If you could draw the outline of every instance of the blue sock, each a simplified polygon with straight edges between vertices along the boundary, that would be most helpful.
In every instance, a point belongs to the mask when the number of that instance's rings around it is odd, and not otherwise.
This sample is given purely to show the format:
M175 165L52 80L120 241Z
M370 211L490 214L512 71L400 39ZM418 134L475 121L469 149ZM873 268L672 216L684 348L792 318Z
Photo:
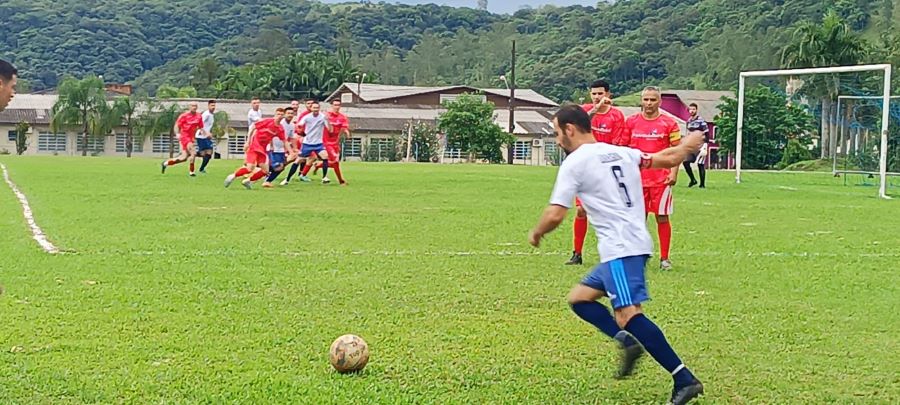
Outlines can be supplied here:
M323 178L326 177L327 177L329 167L328 165L328 161L324 161L326 162L323 162Z
M272 170L269 174L266 180L266 182L270 183L274 181L279 175L283 170L283 169L279 170Z
M598 302L594 301L583 301L571 305L572 310L582 319L598 328L602 332L608 336L622 343L626 346L630 346L637 343L630 335L624 333L606 307Z
M642 344L647 352L664 368L673 375L676 389L686 386L691 384L695 378L683 363L673 349L669 344L661 330L650 320L642 314L638 314L629 321L625 328L630 333Z
M203 170L204 172L208 164L211 159L211 156L207 155L204 156L199 170L202 172Z
M289 170L288 175L286 179L289 182L297 172L301 164L297 163L293 163L290 169Z

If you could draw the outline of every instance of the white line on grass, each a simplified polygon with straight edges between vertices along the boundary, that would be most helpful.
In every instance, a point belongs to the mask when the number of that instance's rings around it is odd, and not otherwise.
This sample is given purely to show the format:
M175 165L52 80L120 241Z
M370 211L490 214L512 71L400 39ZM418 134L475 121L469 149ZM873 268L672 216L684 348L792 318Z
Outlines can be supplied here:
M35 221L30 205L26 197L10 179L5 165L0 162L0 168L2 168L4 179L17 197L23 209L23 214L26 220L35 240L46 253L55 254L61 253L59 249L49 241L47 237Z

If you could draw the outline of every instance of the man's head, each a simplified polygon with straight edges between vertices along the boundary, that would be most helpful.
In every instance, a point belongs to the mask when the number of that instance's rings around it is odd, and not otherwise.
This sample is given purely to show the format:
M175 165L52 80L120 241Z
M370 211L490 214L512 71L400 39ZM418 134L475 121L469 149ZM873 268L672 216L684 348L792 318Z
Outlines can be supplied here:
M275 114L274 116L275 122L280 122L283 117L284 117L285 113L285 108L280 107L275 109Z
M313 101L311 105L309 105L310 111L313 115L318 115L318 114L320 111L321 106L320 105L318 102Z
M284 119L289 122L293 120L294 117L296 112L296 108L292 106L284 109Z
M641 100L642 110L645 116L652 117L658 115L661 101L661 93L658 87L649 86L644 88L641 94Z
M689 106L689 110L691 117L696 117L698 113L698 105L695 103L691 103Z
M16 88L18 77L17 69L12 65L4 60L0 60L0 111L4 111L16 94Z
M332 112L336 114L341 112L342 103L341 100L337 99L334 100L332 100L331 104L332 108Z
M294 110L295 112L299 110L300 102L299 100L292 100L290 104L290 105Z
M212 113L214 113L216 109L216 100L209 100L208 103L208 111Z
M315 104L317 104L317 100L316 100L312 98L309 98L305 100L305 104L307 111L312 111L312 106Z
M598 104L604 98L611 98L610 87L606 81L602 80L597 80L591 84L590 91L591 99L593 104Z
M251 108L255 111L259 111L260 105L260 99L257 97L255 97L251 99Z
M196 101L191 101L188 106L189 108L189 112L192 114L197 114L198 104Z
M585 143L590 143L594 141L591 131L590 117L582 108L577 105L571 104L566 104L553 117L554 128L556 133L556 141L558 145L564 149L567 153L571 153L581 145Z

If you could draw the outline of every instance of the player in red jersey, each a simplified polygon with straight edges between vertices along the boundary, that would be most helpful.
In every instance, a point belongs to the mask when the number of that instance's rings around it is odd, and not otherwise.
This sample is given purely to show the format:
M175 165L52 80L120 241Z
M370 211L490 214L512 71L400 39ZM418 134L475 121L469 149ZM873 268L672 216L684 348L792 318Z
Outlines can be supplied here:
M246 177L241 181L246 189L252 189L252 183L267 176L269 169L267 148L273 138L277 138L283 142L291 160L296 156L291 143L287 141L284 129L281 124L285 112L285 108L277 108L273 118L268 118L257 121L248 134L248 139L245 145L245 164L227 177L224 183L226 188L238 177Z
M610 86L605 80L598 80L590 85L591 103L582 105L582 109L590 116L592 133L595 139L599 142L622 146L627 146L629 142L625 125L624 114L618 109L612 106ZM576 215L573 225L573 256L564 264L569 265L579 265L583 264L582 251L588 228L588 220L580 200L576 198L575 204L576 208Z
M194 176L195 140L196 131L205 131L203 123L202 115L197 113L198 105L196 101L189 102L189 111L180 115L176 121L173 131L179 134L179 139L181 150L179 156L174 159L166 160L161 163L161 172L164 174L168 166L170 166L185 162L190 159L190 175Z
M302 113L298 113L292 121L297 135L294 139L295 144L293 145L297 151L301 150L303 140L305 135L303 129L299 123L301 119L312 112L312 105L318 102L312 98L305 99L305 109ZM296 173L304 167L306 161L300 155L293 162L289 170L286 178L279 184L282 186L287 186Z
M326 117L330 122L332 126L332 131L325 130L323 141L328 161L317 164L313 174L315 174L319 168L323 168L323 183L329 183L327 176L327 169L332 168L337 176L340 184L345 186L348 184L343 177L340 168L341 140L342 136L346 139L350 135L349 124L349 119L341 112L342 103L338 98L331 102L332 106L331 111L326 113Z
M680 126L674 119L660 112L661 95L659 89L655 87L647 87L642 92L641 96L642 112L629 117L626 121L626 126L631 138L630 146L643 152L651 154L679 144L681 140ZM660 268L664 270L670 270L672 266L669 256L669 252L671 240L671 226L669 218L673 210L672 186L676 184L678 171L678 167L670 169L642 169L641 173L645 204L646 214L654 213L657 221L660 250Z

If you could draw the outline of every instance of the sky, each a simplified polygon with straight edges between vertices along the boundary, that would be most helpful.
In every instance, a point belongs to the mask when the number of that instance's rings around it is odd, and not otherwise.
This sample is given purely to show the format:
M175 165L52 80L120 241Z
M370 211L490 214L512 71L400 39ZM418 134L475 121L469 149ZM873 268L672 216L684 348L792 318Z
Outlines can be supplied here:
M547 4L553 4L559 6L575 5L596 6L599 0L557 0L553 1L543 0L488 0L488 10L495 13L513 13L521 7L526 5L536 7ZM389 3L424 4L432 3L457 7L468 7L475 8L477 5L477 0L385 0ZM353 0L321 0L327 3L339 3Z

